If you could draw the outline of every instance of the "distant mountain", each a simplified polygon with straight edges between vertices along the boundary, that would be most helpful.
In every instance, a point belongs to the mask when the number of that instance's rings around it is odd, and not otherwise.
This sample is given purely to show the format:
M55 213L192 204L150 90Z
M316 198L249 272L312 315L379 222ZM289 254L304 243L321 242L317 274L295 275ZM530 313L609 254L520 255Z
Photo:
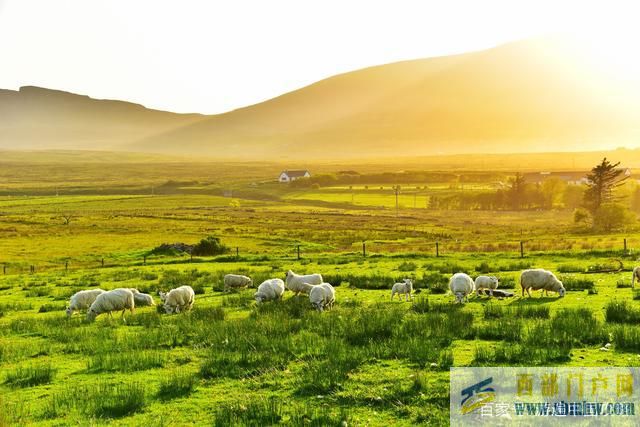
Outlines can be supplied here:
M203 116L198 114L178 114L148 109L140 105L126 102L109 100L99 100L66 92L30 86L25 86L18 91L0 90L0 149L69 149L100 150L125 148L139 140L202 120Z
M512 43L484 51L381 65L335 76L262 103L214 116L181 115L144 109L139 105L110 101L99 101L64 93L32 88L0 93L0 147L40 146L51 148L122 149L147 152L193 154L220 158L283 159L308 158L337 159L487 152L580 151L639 145L640 136L640 86L609 73L605 64L586 50L556 38ZM5 117L5 110L13 114L13 119Z

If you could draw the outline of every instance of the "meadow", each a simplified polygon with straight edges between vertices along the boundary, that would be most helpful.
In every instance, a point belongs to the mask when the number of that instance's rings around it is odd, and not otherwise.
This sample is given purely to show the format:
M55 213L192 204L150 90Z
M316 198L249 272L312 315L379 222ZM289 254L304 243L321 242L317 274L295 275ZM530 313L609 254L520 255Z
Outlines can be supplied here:
M0 272L0 425L42 424L221 425L448 425L450 366L640 366L640 303L629 285L640 239L636 229L608 235L577 232L569 211L440 211L426 209L407 194L396 212L394 195L388 184L365 188L327 188L303 190L252 179L243 180L226 170L225 176L165 187L153 176L146 183L157 191L116 191L134 179L125 173L113 186L96 187L96 176L67 176L48 184L46 196L25 181L0 199L0 264L7 268ZM131 287L153 294L187 283L197 292L193 311L170 316L159 313L154 306L140 308L123 323L117 314L88 324L80 313L67 320L64 311L69 297L80 289ZM251 275L255 284L272 277L283 278L288 268L300 273L319 272L336 287L337 301L333 311L313 312L308 300L285 293L284 301L255 306L252 288L231 294L222 291L222 278L227 272ZM498 275L503 289L515 290L516 297L501 300L475 296L464 306L452 304L453 297L446 294L448 276L457 271ZM567 296L520 298L518 272L529 267L545 267L557 273L567 288ZM162 243L195 243L208 235L218 236L231 252L220 256L191 258L188 254L150 255L151 250ZM412 302L389 301L391 284L405 277L412 277L417 291ZM425 194L452 190L444 183L426 186ZM484 191L490 184L479 184L459 191ZM49 191L60 187L58 197Z

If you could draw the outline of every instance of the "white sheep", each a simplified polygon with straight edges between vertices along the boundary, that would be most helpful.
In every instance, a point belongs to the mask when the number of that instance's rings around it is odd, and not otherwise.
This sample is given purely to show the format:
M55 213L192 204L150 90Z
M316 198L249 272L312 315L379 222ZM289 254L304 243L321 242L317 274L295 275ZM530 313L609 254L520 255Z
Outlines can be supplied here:
M280 279L275 278L266 280L259 285L255 294L254 295L257 304L268 301L273 300L277 300L281 299L283 294L285 290L285 286L284 281Z
M411 279L406 279L406 277L402 283L395 283L392 288L391 299L392 301L395 294L398 294L398 299L401 299L402 295L405 295L405 300L408 301L412 298L413 285Z
M315 309L322 312L325 308L330 309L332 308L335 301L335 291L332 285L328 283L321 283L321 284L312 286L309 293L309 298L312 305Z
M635 287L635 281L637 278L640 282L640 266L636 266L638 267L634 267L632 274L632 281L631 286L633 290Z
M324 282L321 274L299 275L290 270L286 274L285 283L286 281L286 288L291 291L297 296L301 293L306 294L312 289L304 284L313 285L318 285Z
M118 311L122 310L122 317L123 321L127 321L124 316L126 310L129 309L132 315L134 313L135 307L134 294L128 289L120 288L99 294L88 310L87 316L87 320L94 321L97 315L104 313L109 313L109 316L112 317L112 311Z
M171 290L167 293L159 292L160 297L166 314L179 313L185 310L191 310L195 299L195 291L189 286L185 285Z
M69 306L66 309L66 314L69 318L75 311L85 310L88 309L98 296L106 291L99 289L93 289L91 290L85 290L77 292L70 298Z
M530 298L531 296L530 289L536 290L551 291L557 292L561 298L565 295L565 289L563 285L552 272L542 269L529 269L523 271L520 277L520 281L522 289L522 296L524 297L525 289Z
M134 293L134 298L136 307L149 306L154 306L156 305L152 296L150 295L145 293L137 292L138 293Z
M474 282L468 274L462 273L455 273L450 279L449 283L449 287L452 293L456 299L456 303L462 303L468 301L468 297L474 290L475 286Z
M252 279L246 276L242 275L230 274L224 275L224 291L226 292L232 289L239 289L247 287L251 287L253 284Z
M475 287L476 293L483 289L488 289L491 297L493 297L493 291L498 288L498 278L494 276L490 276L480 275L475 280Z

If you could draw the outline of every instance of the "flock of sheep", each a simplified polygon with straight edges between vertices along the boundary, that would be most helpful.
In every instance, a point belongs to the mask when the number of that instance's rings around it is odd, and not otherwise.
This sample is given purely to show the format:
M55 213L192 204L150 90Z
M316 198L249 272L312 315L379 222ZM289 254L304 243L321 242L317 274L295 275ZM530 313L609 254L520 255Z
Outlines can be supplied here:
M324 282L321 274L299 275L289 269L284 281L278 278L268 279L259 285L254 295L257 304L282 299L286 288L297 296L301 294L307 295L313 308L319 311L332 308L335 301L335 290L331 284ZM133 313L136 306L156 305L152 296L141 292L133 288L119 288L109 291L104 291L99 289L79 291L72 296L66 313L69 317L76 311L87 310L87 320L92 321L100 314L121 311L123 320L126 309ZM473 292L487 291L492 297L496 292L503 296L514 296L509 292L497 290L499 282L496 277L480 275L474 280L466 273L456 273L449 279L449 288L457 303L464 303ZM557 292L561 298L565 293L565 288L552 272L542 269L528 269L521 273L520 280L523 298L526 291L531 298L530 290L536 290ZM165 314L170 314L190 310L194 304L195 294L191 286L181 286L166 293L159 292ZM224 290L243 289L253 285L252 279L244 275L228 274L224 276ZM392 286L391 299L397 294L400 300L404 295L407 301L412 298L413 284L411 279L404 279L403 283L396 283ZM633 282L637 277L640 281L640 267L636 267L633 272Z

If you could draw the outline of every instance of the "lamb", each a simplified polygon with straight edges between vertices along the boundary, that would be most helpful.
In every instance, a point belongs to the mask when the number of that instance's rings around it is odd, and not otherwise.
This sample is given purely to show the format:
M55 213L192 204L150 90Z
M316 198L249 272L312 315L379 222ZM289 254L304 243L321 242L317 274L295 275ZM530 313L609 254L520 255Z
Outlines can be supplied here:
M275 278L266 280L258 286L257 291L254 295L257 304L268 301L273 300L277 300L281 299L283 294L285 290L285 286L284 281L280 279Z
M232 289L240 289L253 286L252 279L246 276L233 274L228 274L224 276L224 291L226 292Z
M474 290L475 286L474 282L468 274L462 273L455 273L450 279L449 283L449 287L452 293L456 299L456 303L462 303L468 301L468 297Z
M185 310L191 310L195 297L195 291L189 286L185 285L171 290L167 293L159 292L160 297L166 314L179 313Z
M640 282L640 266L636 266L638 267L634 267L632 274L632 281L631 286L633 290L635 287L635 281L637 278Z
M524 297L525 289L530 298L531 296L530 289L536 290L551 291L557 292L561 298L565 295L565 289L561 281L560 282L552 272L542 269L529 269L522 271L520 279L522 290L522 296Z
M493 291L497 289L498 285L498 278L494 276L489 276L479 275L475 280L475 285L476 293L481 290L488 289L491 297L493 297Z
M286 274L286 288L295 293L296 297L301 293L308 294L311 289L304 284L313 285L318 285L323 283L323 279L321 275L322 274L299 275L290 270Z
M335 301L335 291L332 285L328 283L322 283L312 287L309 293L309 298L312 305L315 309L321 312L326 308L331 309Z
M406 301L412 298L413 285L411 279L404 278L403 283L395 283L392 288L391 300L393 300L394 295L398 293L398 299L401 299L402 295L405 295Z
M98 314L109 313L109 316L112 317L112 311L118 311L122 310L122 319L126 322L124 315L128 308L133 315L135 308L134 294L128 289L123 288L120 288L99 294L88 310L87 316L87 320L94 321Z
M95 300L99 295L105 292L104 290L100 289L95 289L91 290L85 290L77 292L70 298L69 306L66 309L66 314L68 318L76 311L88 309Z

